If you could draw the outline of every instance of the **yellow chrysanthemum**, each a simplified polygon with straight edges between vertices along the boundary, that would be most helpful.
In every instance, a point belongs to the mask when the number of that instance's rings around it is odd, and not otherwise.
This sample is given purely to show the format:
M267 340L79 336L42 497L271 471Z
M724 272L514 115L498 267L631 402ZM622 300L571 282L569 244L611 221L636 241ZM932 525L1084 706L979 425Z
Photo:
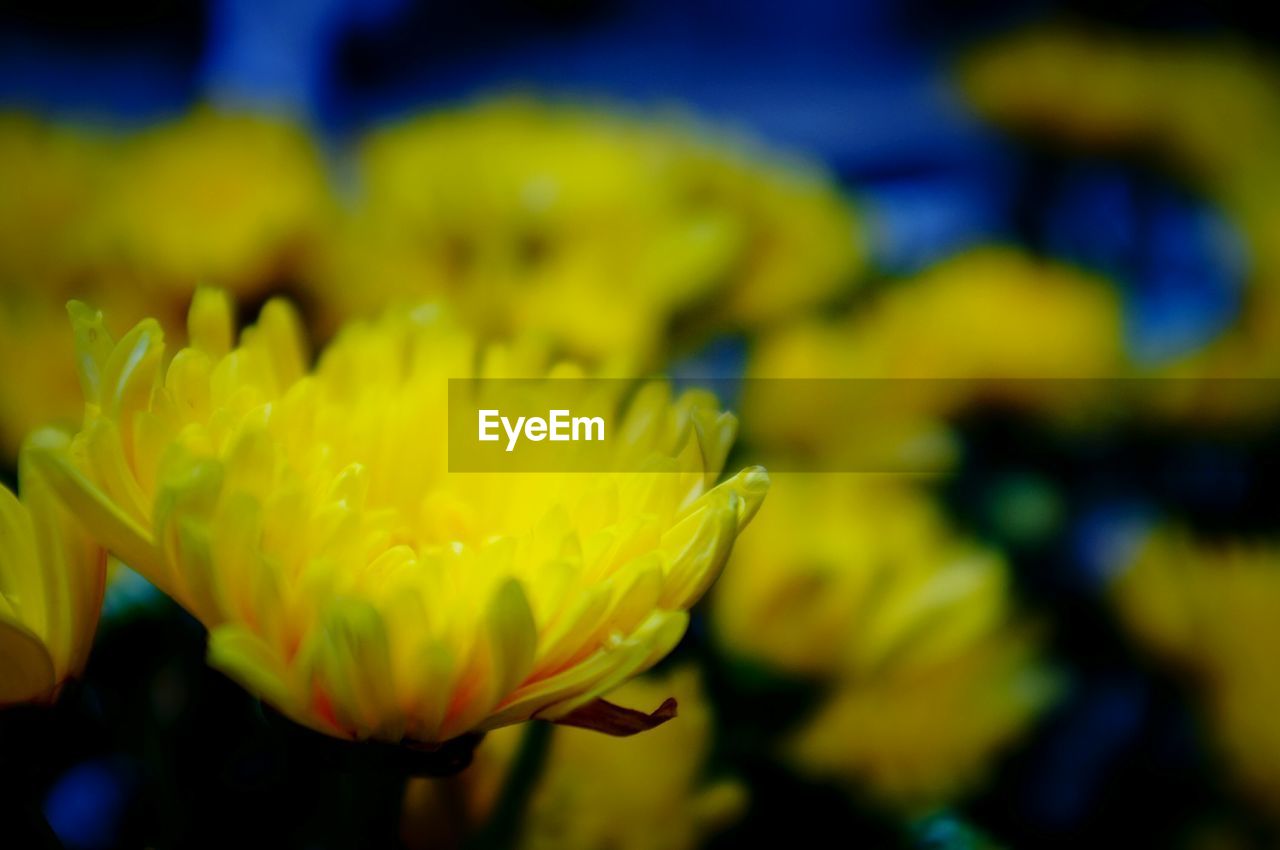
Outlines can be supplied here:
M102 603L106 553L90 539L76 519L60 504L41 472L24 459L20 471L20 498L0 485L0 706L17 703L51 701L67 679L80 674L87 660Z
M701 392L672 401L662 385L650 384L628 407L617 450L653 456L660 473L499 475L449 474L446 443L447 378L530 375L542 366L494 349L478 370L475 340L434 307L398 312L346 327L309 374L297 318L286 302L272 301L234 349L229 303L214 291L202 291L191 307L190 344L165 365L160 328L147 320L114 344L89 308L73 304L87 404L84 426L73 441L46 431L41 454L70 503L115 554L189 609L210 628L210 661L293 719L332 736L430 743L535 717L562 720L666 655L685 630L688 609L717 575L739 530L755 511L768 483L762 470L747 470L712 490L735 425Z
M1274 721L1280 709L1280 681L1275 674L1274 649L1280 639L1280 549L1275 546L1216 546L1199 543L1180 533L1164 531L1154 534L1141 548L1134 562L1114 579L1111 590L1121 620L1142 643L1174 665L1197 686L1209 727L1243 788L1274 815L1280 816L1280 731Z
M428 115L370 133L357 152L358 197L354 209L316 272L323 301L338 318L374 310L391 301L446 295L460 303L469 320L499 334L529 328L551 333L564 350L585 358L608 359L620 355L642 362L656 357L673 321L714 306L715 324L760 324L830 297L850 281L861 255L852 215L827 176L811 166L778 166L711 143L671 122L648 123L588 109L502 100Z
M186 298L176 299L166 305L134 289L104 285L69 287L59 294L51 284L50 291L17 286L0 288L0 463L13 463L25 437L36 428L48 425L73 426L78 420L84 402L75 367L75 340L67 325L65 302L71 295L91 291L112 314L112 326L125 328L150 311L167 327L180 326L181 314Z
M289 277L304 258L300 254L316 236L331 204L324 168L314 143L299 127L279 119L247 113L225 113L206 108L123 139L102 198L86 227L91 245L106 267L117 266L134 276L142 287L174 287L188 296L199 281L214 280L238 293L258 293L269 284Z
M1055 693L1055 679L1037 659L1034 639L1014 621L1006 563L998 554L956 535L924 494L896 478L794 474L775 480L769 508L757 521L714 594L713 621L719 640L732 652L782 672L826 683L832 692L787 747L791 758L803 771L853 782L892 802L907 805L935 803L960 792L974 780L987 760L1028 726Z
M0 113L0 184L6 188L0 194L0 292L19 286L32 289L65 284L67 277L76 273L85 259L81 225L99 196L112 149L107 137L85 130L75 132L20 113Z
M599 850L694 850L709 836L732 823L745 809L746 789L733 779L711 780L704 773L711 748L714 720L694 669L684 667L665 676L634 680L615 692L621 702L650 705L672 694L680 704L679 718L638 738L613 738L562 727L555 730L540 778L528 801L516 846L522 850ZM492 812L525 730L522 726L490 733L478 748L472 766L451 781L460 792L465 819L472 830L483 827ZM442 840L441 820L459 815L445 803L446 788L430 780L414 780L406 792L404 830L407 846L438 849L453 845Z
M1280 99L1275 92L1275 67L1239 44L1152 37L1144 38L1040 27L982 45L961 68L965 90L979 110L1001 122L1038 129L1064 141L1095 147L1143 147L1163 153L1169 161L1208 183L1224 187L1236 183L1242 169L1259 169L1280 175L1264 152L1275 145L1280 127Z
M171 339L182 340L185 313L196 284L208 276L253 295L287 277L325 212L326 190L318 156L300 129L273 119L199 111L184 119L128 136L53 125L23 115L0 117L0 261L0 452L6 461L15 457L24 435L41 425L76 421L82 402L75 372L73 340L66 327L65 304L70 297L94 301L121 330L148 316L158 319Z
M1021 735L1051 702L1058 689L1056 680L1041 666L1034 643L1021 634L1011 634L952 657L922 675L889 676L869 683L841 683L790 743L790 757L799 768L811 774L848 782L894 805L923 810L954 800L980 782L991 760Z
M15 460L22 440L31 428L78 412L79 390L72 364L72 341L66 329L64 305L86 265L81 226L96 198L108 159L106 139L87 133L75 133L21 114L0 115L0 224L0 463Z
M976 400L995 400L1042 410L1074 412L1087 383L1056 380L1116 377L1123 369L1121 311L1118 295L1103 282L1007 248L982 248L958 255L927 270L919 278L898 284L843 319L798 323L764 339L753 353L747 369L748 378L787 379L872 379L881 383L843 393L808 392L798 383L786 407L770 401L773 393L748 384L743 398L744 419L755 442L821 454L834 462L848 462L853 451L873 463L889 464L948 452L943 421ZM848 468L885 470L886 465Z
M1273 62L1238 44L1104 35L1059 29L1022 32L982 47L965 64L961 79L979 111L1003 124L1089 149L1159 156L1172 171L1191 180L1233 218L1246 239L1252 279L1239 320L1230 332L1203 350L1187 354L1162 367L1157 375L1199 380L1199 387L1187 382L1162 401L1162 408L1183 418L1230 419L1274 417L1280 409L1272 395L1214 387L1215 378L1274 377L1280 370L1280 208L1274 201L1280 191L1280 165L1272 154L1280 144L1280 73Z

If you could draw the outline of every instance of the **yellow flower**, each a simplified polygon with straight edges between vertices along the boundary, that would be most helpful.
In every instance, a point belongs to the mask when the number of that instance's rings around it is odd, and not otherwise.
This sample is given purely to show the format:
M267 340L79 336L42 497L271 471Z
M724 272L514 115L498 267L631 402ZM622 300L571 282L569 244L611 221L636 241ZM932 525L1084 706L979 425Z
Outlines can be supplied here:
M72 294L72 282L84 272L85 262L80 226L95 199L108 158L106 139L86 133L74 133L21 114L0 115L0 202L0 464L15 461L22 440L32 427L78 414L80 395L72 364L72 339L67 332L64 304Z
M977 109L999 123L1086 148L1158 157L1174 173L1195 183L1235 221L1246 241L1252 278L1238 323L1212 344L1161 366L1156 376L1188 379L1170 386L1170 396L1156 398L1155 410L1184 419L1275 419L1280 406L1272 394L1244 391L1216 378L1272 377L1280 368L1280 249L1280 165L1272 153L1280 146L1280 73L1273 62L1236 43L1108 36L1058 29L1036 29L982 46L964 65L962 79Z
M112 148L106 136L86 131L75 132L20 113L0 113L0 184L6 188L0 195L0 292L19 287L35 290L60 285L84 263L81 224L98 197Z
M959 654L918 675L891 675L866 683L838 683L833 693L790 743L790 757L800 769L816 776L840 780L871 791L874 796L904 808L926 810L958 798L981 781L988 763L1023 733L1060 690L1057 681L1038 661L1035 643L1020 633L1011 633Z
M788 755L803 771L856 783L895 804L922 805L951 798L974 781L987 759L1022 732L1056 693L1055 679L1037 658L1035 641L1014 617L1006 562L996 553L955 534L925 494L896 478L832 475L790 475L775 480L769 506L750 531L713 596L713 622L720 642L735 654L789 674L824 683L832 693L787 746Z
M1106 284L1065 267L1040 261L1009 248L982 248L958 255L893 288L841 319L800 322L763 339L748 365L747 378L873 379L881 382L872 407L859 392L838 393L808 392L797 382L786 407L770 401L772 393L747 384L742 405L750 439L769 446L805 450L844 464L855 451L872 463L936 455L943 461L950 453L943 420L976 401L994 400L1048 412L1076 413L1083 384L1054 380L1117 377L1123 369L1121 311L1117 294ZM884 465L846 467L884 471Z
M624 356L644 363L658 356L675 319L713 311L715 324L759 324L830 298L849 282L862 256L852 215L826 175L811 166L780 165L710 142L672 122L646 122L587 109L501 99L473 107L430 114L376 131L363 139L357 152L358 202L315 272L322 303L337 320L394 302L449 295L471 322L499 335L530 328L549 333L566 352L593 360Z
M1139 641L1177 668L1196 688L1208 725L1244 790L1275 816L1280 816L1280 733L1274 721L1280 709L1280 682L1274 674L1274 648L1280 639L1280 549L1274 545L1212 545L1194 541L1183 533L1168 530L1155 533L1141 548L1133 563L1113 580L1111 591L1120 619Z
M5 487L0 487L0 706L23 702L45 702L54 700L64 682L83 671L97 624L103 596L106 553L91 541L76 519L59 502L43 475L24 457L20 469L20 499Z
M251 295L287 277L325 212L326 189L317 154L299 129L273 119L198 111L186 118L132 135L112 135L58 126L16 115L0 118L0 235L0 456L12 460L26 434L42 425L76 421L83 406L75 372L73 339L66 326L65 305L69 298L88 299L105 309L120 330L147 316L157 318L171 339L182 340L185 314L197 282L207 278Z
M198 282L213 281L240 294L252 294L291 275L320 228L330 204L325 173L317 149L303 130L283 120L246 113L222 113L206 107L177 120L150 128L123 140L102 197L86 227L91 246L104 265L117 267L136 277L139 286L155 288L173 287L188 297Z
M67 325L65 305L73 287L59 293L51 283L49 289L0 286L0 463L10 463L15 459L25 437L36 428L47 425L74 425L83 409L83 398L75 367L75 340ZM101 286L88 287L112 313L112 327L118 327L120 318L132 322L150 312L162 318L167 328L179 319L183 298L165 306L147 295L127 287L107 285L104 280Z
M680 704L679 718L638 738L612 738L564 727L555 730L539 781L530 798L517 843L519 850L559 849L568 850L692 850L717 831L731 824L745 810L746 789L735 780L707 778L705 771L711 748L715 720L703 695L696 669L682 668L664 676L633 680L615 693L621 702L647 705L673 694ZM490 733L478 748L472 766L450 782L460 791L465 816L474 830L489 818L525 731L522 726ZM438 781L414 780L406 791L404 831L409 847L441 847L441 819L448 816L444 788Z
M195 614L210 630L210 661L294 720L337 737L431 743L536 717L561 721L666 655L687 627L687 610L717 575L740 528L754 514L768 484L762 469L747 470L712 490L735 427L706 394L691 392L672 402L663 384L651 384L627 407L617 451L651 455L665 473L449 474L446 441L447 378L529 376L542 367L513 349L488 351L480 368L475 339L433 306L395 312L345 328L310 374L295 312L284 301L271 301L233 349L230 304L219 293L198 292L190 317L190 344L165 365L160 328L147 320L113 344L93 310L73 304L87 404L84 426L73 440L45 431L40 455L79 515L112 551Z
M967 93L979 111L1009 126L1034 129L1061 140L1091 147L1156 151L1224 198L1236 193L1255 195L1260 189L1246 186L1243 175L1267 176L1272 186L1280 171L1268 153L1280 139L1280 99L1275 66L1244 46L1223 41L1193 41L1154 37L1138 38L1045 27L1018 33L982 46L963 64L961 77Z

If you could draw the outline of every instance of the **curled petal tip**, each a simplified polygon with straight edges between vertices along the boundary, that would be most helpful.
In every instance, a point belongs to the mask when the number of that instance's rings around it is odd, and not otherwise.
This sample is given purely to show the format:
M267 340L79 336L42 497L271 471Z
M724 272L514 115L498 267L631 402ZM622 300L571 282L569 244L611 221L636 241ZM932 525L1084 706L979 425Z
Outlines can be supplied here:
M194 294L188 313L188 333L193 347L213 357L221 357L230 351L233 341L233 310L231 302L225 291L202 284Z
M752 519L758 511L770 487L771 479L766 469L761 466L753 466L742 471L738 477L738 485L736 489L741 498L741 502L738 512L738 529L745 527Z
M756 465L743 470L743 488L745 493L762 495L766 493L770 485L771 479L765 467Z

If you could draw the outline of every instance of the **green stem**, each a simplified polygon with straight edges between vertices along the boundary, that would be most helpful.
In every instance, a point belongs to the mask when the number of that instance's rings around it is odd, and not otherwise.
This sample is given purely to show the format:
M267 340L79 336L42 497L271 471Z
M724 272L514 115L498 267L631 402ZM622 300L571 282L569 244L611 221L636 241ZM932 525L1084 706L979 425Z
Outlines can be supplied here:
M550 746L553 729L550 723L535 721L527 724L517 754L492 813L485 825L476 832L466 845L467 850L513 850L534 790L543 772Z

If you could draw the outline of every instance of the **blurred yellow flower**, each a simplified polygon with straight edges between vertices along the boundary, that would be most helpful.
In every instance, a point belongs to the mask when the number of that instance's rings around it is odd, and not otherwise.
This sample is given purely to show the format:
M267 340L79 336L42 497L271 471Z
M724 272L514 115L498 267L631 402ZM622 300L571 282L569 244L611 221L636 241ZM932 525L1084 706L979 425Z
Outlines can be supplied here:
M981 112L1002 123L1039 130L1064 141L1095 147L1142 147L1162 152L1172 163L1214 188L1248 190L1237 182L1245 169L1280 175L1266 151L1274 148L1280 128L1280 100L1276 88L1276 68L1240 43L1117 35L1060 28L1034 28L983 45L963 62L960 78L970 99Z
M679 717L639 738L612 738L564 727L555 730L540 778L522 820L517 845L518 850L692 850L717 831L731 824L746 808L746 788L732 779L710 779L705 773L714 734L714 718L703 694L696 669L684 667L666 675L633 680L611 695L625 704L652 704L672 694L680 704ZM473 830L487 822L511 767L525 727L512 727L489 734L477 750L472 766L449 782L460 791L465 817ZM446 816L446 787L436 780L413 780L406 793L404 831L408 847L437 850L458 844L441 839L440 818Z
M316 270L319 289L334 321L375 310L387 303L448 295L482 330L503 334L530 328L549 333L567 353L595 360L620 356L645 363L664 352L660 346L678 318L717 325L760 324L830 298L851 281L863 254L852 214L827 175L811 165L781 164L741 153L745 146L720 145L672 121L647 122L590 109L501 99L471 107L429 114L370 133L357 151L358 199Z
M51 282L49 290L0 286L0 463L13 462L26 435L42 425L74 426L83 409L83 398L75 367L76 357L75 342L66 320L66 301L79 287L68 287L62 292ZM180 304L169 303L168 310L144 293L125 286L100 284L89 288L112 313L112 328L121 327L120 320L131 323L151 310L167 327L180 320Z
M65 680L82 672L92 644L103 597L106 553L91 541L75 517L60 503L42 473L24 458L20 470L20 498L0 485L0 706L23 702L53 701Z
M894 477L790 474L775 479L769 506L746 537L756 543L734 555L735 570L723 576L713 595L714 625L721 640L730 650L788 673L825 679L841 675L872 677L886 662L895 667L926 666L1004 624L1010 615L1006 565L998 554L961 537L949 528L944 516L921 490Z
M37 425L77 415L81 399L74 371L72 338L67 331L64 306L86 266L82 224L96 198L109 156L107 139L86 132L77 134L21 114L0 115L0 224L0 462L12 462L26 433Z
M927 496L899 478L848 475L783 475L774 481L768 509L760 516L713 595L713 621L719 641L733 653L782 672L824 682L832 692L787 746L790 759L804 771L853 783L890 802L907 806L928 805L955 796L978 778L985 763L1026 728L1057 692L1056 678L1037 657L1035 640L1015 619L1007 566L999 554L956 535Z
M431 743L536 717L570 723L601 708L596 699L662 658L683 635L692 605L718 574L738 532L760 504L769 480L761 469L748 469L713 489L736 424L706 394L690 392L673 401L663 384L649 384L626 408L617 450L648 456L670 472L518 475L449 474L446 440L447 378L544 375L545 365L515 349L480 352L473 338L436 307L397 311L346 327L310 373L297 317L285 301L270 301L234 349L230 303L217 291L201 290L191 308L190 344L165 365L161 330L146 320L114 344L95 311L72 305L87 401L84 426L71 442L57 432L40 433L40 457L77 513L112 551L210 627L210 661L300 724L337 737Z
M1208 725L1243 789L1274 816L1280 816L1280 731L1274 721L1280 711L1280 681L1275 674L1274 648L1280 640L1280 547L1273 545L1215 545L1198 542L1181 532L1166 530L1153 534L1140 549L1132 564L1114 578L1110 591L1121 620L1137 639L1178 669L1196 688Z
M815 775L845 781L895 805L923 810L952 801L980 782L990 761L1022 735L1059 691L1058 681L1040 664L1034 642L1019 632L976 646L918 674L891 675L866 683L838 683L832 695L791 741L791 758L800 769Z
M859 451L872 460L949 452L943 420L977 400L989 400L1074 415L1089 384L1056 379L1108 378L1123 375L1122 320L1119 296L1105 282L1010 249L992 247L972 250L933 266L915 279L895 285L841 319L800 322L762 339L751 356L746 377L773 379L873 379L875 406L857 392L836 394L805 392L800 384L792 395L795 403L785 407L770 402L768 391L754 397L750 381L744 390L743 409L749 438L764 445L796 448L837 460ZM843 401L856 406L848 410L837 409Z
M0 113L0 185L6 187L0 195L0 293L19 287L37 292L46 287L63 286L85 261L82 225L100 194L112 147L106 136L85 130L75 132L21 113Z
M0 117L0 233L0 454L13 459L25 434L41 425L75 421L83 405L74 368L74 344L64 316L68 298L91 300L105 309L120 330L147 316L157 318L171 338L182 339L186 309L196 284L207 279L254 296L293 277L300 255L324 218L328 200L318 154L300 129L274 119L201 110L181 120L130 135L51 125L20 114Z
M1273 377L1280 372L1280 204L1280 163L1272 153L1280 147L1280 71L1272 61L1236 43L1098 34L1053 28L1028 30L983 46L962 66L962 81L977 109L999 123L1086 148L1159 156L1170 170L1193 181L1235 220L1246 240L1252 280L1238 323L1214 344L1165 364L1154 374L1198 380L1173 389L1157 408L1184 418L1275 418L1280 405L1271 395L1223 388L1211 379Z
M106 268L116 266L136 276L138 286L175 289L187 297L198 283L209 281L240 294L258 294L270 285L293 277L330 211L331 204L324 167L315 144L301 128L281 119L246 113L226 113L203 107L180 119L144 130L123 139L102 197L86 227L86 237Z

